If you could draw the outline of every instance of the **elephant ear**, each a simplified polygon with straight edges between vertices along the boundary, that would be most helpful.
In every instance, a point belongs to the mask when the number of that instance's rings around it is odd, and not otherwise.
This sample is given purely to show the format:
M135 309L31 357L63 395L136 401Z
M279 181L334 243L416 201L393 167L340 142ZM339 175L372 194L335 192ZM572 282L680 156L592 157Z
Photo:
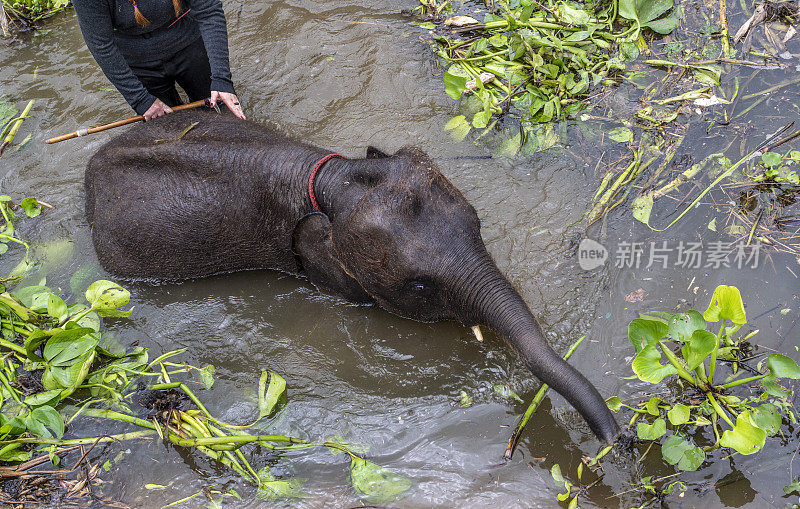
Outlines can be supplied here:
M350 214L335 216L331 238L336 257L349 274L356 279L365 290L383 305L381 298L385 296L386 291L401 283L405 265L397 240L403 236L403 223L408 221L408 216L414 206L403 199L407 193L398 191L396 186L381 185L373 189L362 198Z
M368 146L366 150L366 159L375 159L388 158L391 156L373 146Z
M430 159L426 153L420 149L414 146L404 146L399 149L395 154L397 156L404 156L409 158L415 161L429 161Z
M373 303L373 299L365 292L358 282L347 274L339 263L331 246L331 239L330 232L331 224L327 216L322 213L312 213L302 218L295 227L293 234L293 251L300 269L317 288L340 296L346 299L359 303Z

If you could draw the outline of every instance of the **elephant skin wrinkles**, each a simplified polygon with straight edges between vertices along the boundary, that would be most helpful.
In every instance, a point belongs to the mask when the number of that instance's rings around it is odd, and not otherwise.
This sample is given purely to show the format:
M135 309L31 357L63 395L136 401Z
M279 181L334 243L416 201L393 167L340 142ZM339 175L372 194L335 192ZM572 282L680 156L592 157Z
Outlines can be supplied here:
M375 303L395 314L421 321L456 320L466 325L482 324L493 329L518 352L531 371L563 396L583 415L592 430L603 442L612 443L621 430L595 387L551 349L529 307L492 261L480 236L480 223L476 211L421 150L407 147L390 156L370 147L366 159L330 159L318 173L314 187L322 212L314 212L307 188L312 167L329 152L289 138L273 130L248 121L196 111L174 113L137 126L108 142L90 159L85 176L86 209L98 258L105 268L118 276L164 280L177 280L248 269L274 269L303 275L319 288L359 303ZM195 126L179 139L177 135L194 122Z

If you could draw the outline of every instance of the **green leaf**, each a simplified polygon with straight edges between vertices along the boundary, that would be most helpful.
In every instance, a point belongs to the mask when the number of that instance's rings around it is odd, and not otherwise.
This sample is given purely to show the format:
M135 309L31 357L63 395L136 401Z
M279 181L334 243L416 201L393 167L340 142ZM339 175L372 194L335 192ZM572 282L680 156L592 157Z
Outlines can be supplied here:
M39 313L47 313L47 309L49 301L50 293L38 293L32 297L31 302L30 310Z
M633 140L633 132L627 127L620 126L611 130L608 135L612 140L622 143L627 143Z
M567 507L567 509L577 509L578 505L578 495L575 495L571 500Z
M279 375L273 372L263 371L259 381L259 419L271 416L282 401L286 400L286 381ZM269 380L269 385L266 387L267 380Z
M293 478L286 480L275 478L270 472L269 467L264 467L257 473L258 477L258 488L256 493L256 497L261 500L270 501L301 499L306 495L302 488L303 480L298 478Z
M60 439L63 435L65 430L65 424L63 419L59 413L51 406L42 406L31 411L29 417L39 422L54 432L56 437Z
M613 396L613 397L607 399L606 402L608 408L614 412L618 412L621 409L622 405L621 399L617 396Z
M57 295L50 293L48 297L47 312L51 317L61 320L67 313L67 306L65 302Z
M624 57L624 61L633 61L637 59L640 54L639 49L636 43L631 41L623 41L619 43L620 54Z
M116 358L122 358L125 354L125 348L113 333L105 331L101 335L97 347L98 352L106 356Z
M98 265L94 263L90 263L81 267L81 268L76 271L70 279L70 288L73 294L83 294L90 283L97 275L99 271L98 269Z
M650 344L646 346L637 354L632 363L632 368L640 380L652 383L660 383L663 378L667 376L676 374L678 370L671 364L663 365L659 362L662 354L655 345Z
M23 444L12 443L0 449L0 461L4 461L14 463L19 463L27 461L31 459L33 452L32 450L26 451L17 449Z
M794 171L785 166L780 166L767 169L764 174L776 182L782 182L795 185L800 184L800 176Z
M70 365L73 360L94 348L100 340L91 328L79 327L70 329L61 330L53 335L47 342L44 348L43 355L48 362L55 366L65 366Z
M667 321L669 329L667 335L674 340L683 342L692 337L693 333L698 330L706 330L706 323L699 311L691 310L684 313L674 315Z
M85 295L88 302L92 305L92 309L98 312L101 317L105 313L113 311L127 304L130 299L130 293L125 289L116 283L106 280L99 280L91 284L86 290Z
M673 0L640 0L636 2L638 19L644 24L654 20L668 11L673 8Z
M779 430L782 422L782 418L779 408L770 402L751 409L751 419L754 424L766 432L767 436L774 436Z
M637 220L647 225L648 225L654 202L653 195L649 193L646 193L635 198L632 203L633 217Z
M201 369L200 370L201 379L206 389L210 389L214 383L214 379L215 367L209 363L208 365Z
M681 351L689 370L693 370L703 363L706 358L711 354L718 343L716 335L705 330L696 330L692 335L685 343Z
M551 475L554 480L559 485L565 481L562 472L560 465L557 463L552 466L550 471Z
M0 413L0 436L4 437L11 436L16 436L20 435L26 431L25 423L20 418L16 417L10 419Z
M785 494L789 495L793 493L800 493L800 475L799 477L794 478L792 482L788 485L783 488Z
M472 122L472 126L479 129L485 128L487 126L492 114L490 110L483 110L475 114Z
M700 447L694 446L679 436L674 435L667 438L662 445L662 456L665 461L672 465L677 465L680 470L687 471L696 471L705 460L705 453Z
M562 3L557 7L561 18L565 23L572 25L584 26L588 24L590 20L590 16L589 13L582 9L577 9L565 3Z
M764 389L766 393L772 396L779 398L787 398L792 395L792 391L776 383L778 378L771 374L761 380Z
M644 422L637 422L637 436L643 440L657 440L666 433L666 422L661 418L657 418L651 425Z
M29 415L23 418L26 427L28 432L38 437L48 439L52 437L53 435L47 428L43 423L36 419L33 415L29 414Z
M768 152L762 155L762 161L764 165L768 167L777 166L781 164L782 158L778 153L774 152Z
M21 260L13 270L9 273L7 277L8 279L21 278L25 276L33 267L27 256Z
M638 354L645 346L655 344L667 335L668 331L668 327L665 323L657 321L638 318L631 321L628 326L628 336L629 340L634 347Z
M29 197L22 200L20 204L23 209L28 217L32 218L37 216L42 212L42 207L35 198Z
M133 311L133 307L128 310L129 311L115 310L117 309L97 310L97 314L102 317L130 317Z
M774 353L769 355L766 365L772 376L776 378L783 378L800 379L800 368L794 360L784 355Z
M513 399L521 403L524 403L524 400L511 389L508 384L494 384L493 388L495 392L505 399Z
M64 380L65 382L65 389L62 393L62 399L73 393L84 381L96 356L96 355L94 350L90 350L76 360L75 363L68 368L69 378Z
M6 306L12 311L21 319L24 321L29 321L29 314L30 310L25 306L15 297L7 292L2 292L4 293L0 293L0 302Z
M764 445L766 436L766 432L752 423L749 410L745 410L737 417L735 426L733 430L725 430L720 441L720 445L724 447L729 447L744 455L749 455L759 451Z
M619 13L621 16L630 20L636 21L638 20L637 7L637 2L634 0L619 0Z
M737 324L743 324L747 323L746 316L740 292L737 288L732 286L720 285L715 290L708 308L703 315L704 319L708 322L716 322L722 319L727 319Z
M657 20L642 24L642 27L646 27L649 28L655 32L664 35L669 34L679 26L679 20L676 16L672 15L665 18Z
M4 95L0 95L0 130L10 121L14 118L18 116L19 110L14 103L8 101Z
M690 415L690 407L679 403L677 403L671 408L667 411L668 418L671 424L675 426L681 425L689 421Z
M40 260L42 265L41 271L44 273L52 272L66 266L72 259L74 252L74 242L70 239L60 239L36 246L35 251L35 259Z
M55 406L60 400L61 389L56 389L54 390L49 390L30 395L25 398L24 403L31 408L44 405Z
M459 115L451 119L445 124L444 128L456 142L462 141L469 133L472 127L470 123L466 119L464 115Z
M37 328L26 338L24 344L26 351L27 357L34 362L41 362L45 360L36 353L37 348L51 336L49 334Z
M352 457L350 469L350 481L355 490L364 500L374 503L385 503L394 501L400 498L402 494L411 488L412 482L406 477L396 474L385 468L378 465L357 457Z
M99 331L101 323L99 315L93 311L90 312L81 317L76 323L82 327L90 328L97 332ZM74 304L68 307L68 314L71 316L76 316L83 313L89 309L88 307L82 304Z
M454 100L459 100L466 88L467 79L463 77L452 74L448 71L446 71L443 76L445 88L445 92Z
M647 27L660 34L666 34L675 29L678 25L678 19L673 15L660 20L657 19L668 11L673 7L673 0L619 0L619 14L623 17L631 20L637 22L640 27Z
M657 416L660 414L659 404L661 403L661 399L657 397L653 397L645 404L645 409L650 415Z

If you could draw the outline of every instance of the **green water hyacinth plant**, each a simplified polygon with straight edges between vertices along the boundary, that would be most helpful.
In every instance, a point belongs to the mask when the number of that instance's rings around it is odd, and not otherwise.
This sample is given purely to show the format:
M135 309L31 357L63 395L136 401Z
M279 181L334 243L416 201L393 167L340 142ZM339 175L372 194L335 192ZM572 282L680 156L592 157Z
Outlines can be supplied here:
M715 289L710 304L704 313L693 310L677 314L659 312L647 314L630 322L628 330L629 339L636 352L631 366L637 378L656 385L668 380L675 389L669 398L655 397L634 407L624 405L617 396L608 400L609 407L616 412L623 406L635 412L631 422L640 440L661 441L662 459L682 470L696 470L706 460L706 453L719 448L729 448L747 456L761 450L767 438L779 432L784 417L796 423L790 399L791 391L778 383L783 379L800 379L800 369L794 359L774 352L752 369L742 361L742 351L748 347L748 340L759 331L742 336L736 335L748 321L739 290L735 287L722 285ZM714 444L703 447L696 445L692 438L698 431L713 429ZM724 378L719 365L724 361L731 366ZM745 387L752 389L746 393L735 393Z
M69 282L74 298L86 301L70 303L48 286L44 276L34 285L18 287L22 275L30 279L30 263L19 276L0 279L0 415L0 459L24 470L35 453L47 451L54 465L77 446L155 437L232 470L244 481L255 486L255 498L268 501L288 501L304 498L303 479L276 476L269 465L256 468L252 463L264 461L255 450L268 449L279 454L300 449L317 448L348 456L350 463L348 479L356 495L364 501L382 504L400 499L413 485L411 480L364 458L367 449L335 437L319 441L284 435L263 434L263 427L288 404L287 381L275 372L263 370L258 382L258 400L253 422L244 425L225 423L211 414L189 385L210 390L214 384L214 365L199 367L175 360L186 348L167 352L151 360L147 347L125 348L113 334L102 328L104 317L124 318L131 316L130 292L113 281L101 280L88 284L87 276L93 272L91 264L77 271ZM82 417L130 426L134 429L113 435L80 437ZM0 211L6 221L5 240L28 247L16 234L12 226L16 219L10 199L0 195ZM39 202L30 197L18 206L31 218L40 212ZM203 489L204 493L241 498L233 489L223 492ZM41 475L61 475L63 471L36 471ZM193 498L196 494L167 505L173 506ZM139 415L144 409L151 412L146 419Z

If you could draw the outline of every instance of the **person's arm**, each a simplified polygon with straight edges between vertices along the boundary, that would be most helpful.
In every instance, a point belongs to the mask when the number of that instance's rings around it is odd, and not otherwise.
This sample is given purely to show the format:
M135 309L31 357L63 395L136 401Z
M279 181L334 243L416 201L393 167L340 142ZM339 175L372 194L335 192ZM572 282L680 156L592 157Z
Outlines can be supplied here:
M107 2L94 0L72 0L78 19L80 28L88 48L106 76L122 95L132 108L139 114L145 114L156 103L157 99L147 91L140 81L133 73L130 67L113 41L113 30L112 21Z
M221 99L226 105L237 117L245 118L244 114L234 89L229 61L227 26L221 0L190 0L188 4L191 11L188 15L198 23L209 60L211 71L211 106L215 104L217 99Z

